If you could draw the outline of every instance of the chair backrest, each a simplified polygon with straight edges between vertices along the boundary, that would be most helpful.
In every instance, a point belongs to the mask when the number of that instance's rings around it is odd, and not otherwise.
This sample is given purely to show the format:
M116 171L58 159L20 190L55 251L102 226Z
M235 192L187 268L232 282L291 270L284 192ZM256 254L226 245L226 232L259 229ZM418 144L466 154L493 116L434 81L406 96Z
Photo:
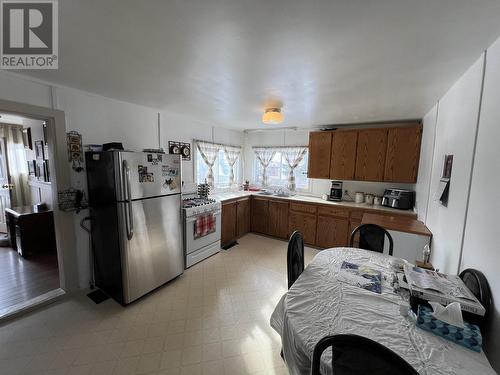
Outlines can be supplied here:
M389 240L389 255L393 255L393 241L392 237L387 230L377 225L373 224L363 224L354 229L351 235L350 242L350 246L353 247L355 235L359 232L359 248L373 251L383 253L384 247L385 235Z
M290 237L288 245L287 256L287 266L288 286L288 290L304 270L304 243L302 235L299 231L294 231Z
M463 281L464 283L480 302L486 310L484 317L474 314L469 314L463 311L464 317L468 322L479 325L481 328L489 318L489 314L491 309L491 292L486 278L482 272L474 269L466 269L461 272L459 276Z
M320 375L321 357L324 351L330 347L332 348L332 371L334 375L367 375L418 375L417 371L403 359L391 350L380 344L370 339L361 336L349 334L339 334L341 335L327 336L321 339L316 345L313 352L312 368L311 375Z

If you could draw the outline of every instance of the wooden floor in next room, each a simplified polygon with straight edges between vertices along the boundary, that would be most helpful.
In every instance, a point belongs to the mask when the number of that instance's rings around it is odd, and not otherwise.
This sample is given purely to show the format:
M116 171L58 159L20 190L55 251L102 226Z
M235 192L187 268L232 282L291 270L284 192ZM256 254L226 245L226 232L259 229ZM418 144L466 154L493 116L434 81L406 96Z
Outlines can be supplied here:
M17 252L10 247L0 247L0 312L17 304L39 296L52 290L59 288L59 277L56 251L40 253L26 258L21 257Z

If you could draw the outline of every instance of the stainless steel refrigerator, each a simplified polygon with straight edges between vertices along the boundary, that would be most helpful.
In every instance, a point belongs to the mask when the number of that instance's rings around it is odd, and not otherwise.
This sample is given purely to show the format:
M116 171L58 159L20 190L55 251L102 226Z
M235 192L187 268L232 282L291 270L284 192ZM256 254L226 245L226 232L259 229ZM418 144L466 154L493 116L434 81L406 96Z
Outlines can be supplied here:
M155 153L116 151L107 152L86 152L87 179L91 222L91 232L96 286L122 304L128 304L183 273L184 267L184 258L182 242L181 211L181 165L180 156Z

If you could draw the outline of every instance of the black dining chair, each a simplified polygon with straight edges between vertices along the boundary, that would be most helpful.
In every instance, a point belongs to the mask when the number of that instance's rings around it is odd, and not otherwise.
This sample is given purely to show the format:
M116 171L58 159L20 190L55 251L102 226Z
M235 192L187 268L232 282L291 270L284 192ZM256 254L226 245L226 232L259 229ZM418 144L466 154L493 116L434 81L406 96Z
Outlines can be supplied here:
M393 256L393 241L392 237L387 230L377 225L373 224L362 224L353 230L350 239L350 247L353 247L356 234L360 233L359 234L359 248L376 252L383 253L385 237L389 238L389 255Z
M302 235L299 231L294 231L289 239L287 254L287 266L288 286L288 290L290 288L304 270L304 243Z
M316 345L313 352L312 368L311 375L321 375L320 369L321 361L321 357L324 351L330 347L332 348L332 371L334 375L410 375L419 375L416 370L396 353L384 346L372 340L362 336L351 334L341 334L322 338Z
M481 329L488 319L492 301L490 288L486 278L482 272L474 269L465 269L458 275L460 277L468 288L476 297L486 310L485 315L481 316L463 311L464 319L470 323L477 324Z

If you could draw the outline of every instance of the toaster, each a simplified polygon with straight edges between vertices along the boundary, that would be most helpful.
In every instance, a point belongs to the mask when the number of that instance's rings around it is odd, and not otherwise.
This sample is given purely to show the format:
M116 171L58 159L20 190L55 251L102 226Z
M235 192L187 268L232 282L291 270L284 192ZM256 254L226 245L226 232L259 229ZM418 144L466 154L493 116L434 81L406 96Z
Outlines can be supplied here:
M408 210L413 209L414 205L415 197L415 192L410 190L396 189L386 189L383 196L382 201L382 205L388 207L404 210Z

